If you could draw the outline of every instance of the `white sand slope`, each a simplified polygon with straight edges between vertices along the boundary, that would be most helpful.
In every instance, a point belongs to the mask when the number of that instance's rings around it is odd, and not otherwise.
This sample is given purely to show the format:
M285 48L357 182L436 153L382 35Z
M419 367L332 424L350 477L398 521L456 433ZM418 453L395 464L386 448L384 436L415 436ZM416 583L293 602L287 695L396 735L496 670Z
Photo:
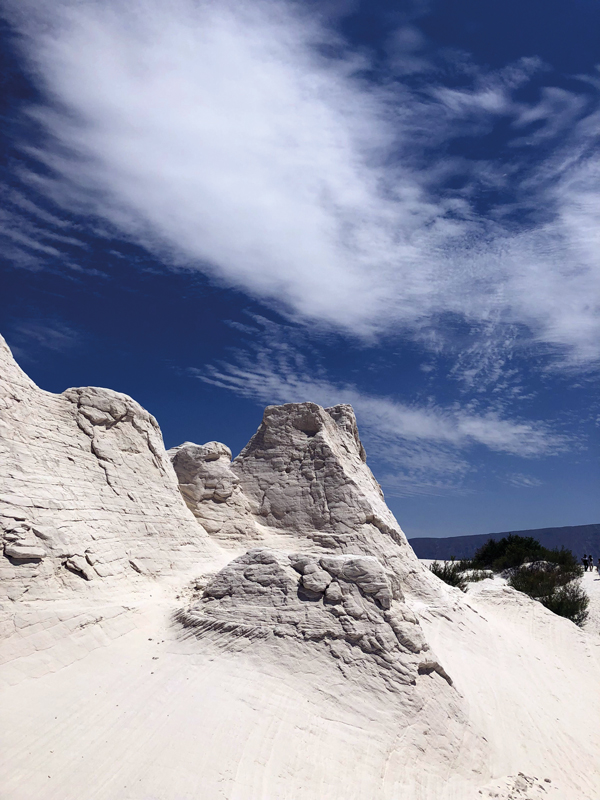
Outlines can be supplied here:
M600 576L596 570L592 572L585 572L582 581L582 586L590 599L590 603L588 609L588 618L585 626L585 630L600 636Z
M4 800L430 800L517 799L597 800L600 795L600 636L600 579L586 576L595 598L587 632L494 580L474 584L466 595L441 583L415 558L367 466L351 408L324 409L309 403L268 408L255 437L233 463L224 445L186 445L173 451L174 471L165 453L155 421L131 399L102 389L70 390L59 397L42 392L23 375L0 340L0 477L0 524L5 546L0 570L0 797Z
M442 610L423 609L419 615L429 640L455 680L456 687L468 702L470 719L490 744L488 769L495 775L509 774L517 763L522 773L550 779L559 797L600 797L600 734L590 722L600 711L599 674L600 638L549 612L538 603L496 581L488 580L470 586L462 605L472 609L472 613L461 613L459 618Z
M4 650L9 659L0 672L1 796L10 800L82 800L149 800L296 798L447 798L514 797L597 798L600 794L600 738L593 723L600 711L598 693L600 641L549 613L536 603L488 581L464 598L451 598L449 607L420 607L419 614L429 639L451 674L467 709L468 723L440 712L432 698L407 726L398 696L362 691L322 657L311 658L310 652L267 658L269 645L238 638L224 647L213 641L184 638L170 619L174 599L163 595L89 610L63 604L49 618L47 609L25 608ZM464 738L457 750L452 747L453 732ZM436 686L437 675L421 677Z

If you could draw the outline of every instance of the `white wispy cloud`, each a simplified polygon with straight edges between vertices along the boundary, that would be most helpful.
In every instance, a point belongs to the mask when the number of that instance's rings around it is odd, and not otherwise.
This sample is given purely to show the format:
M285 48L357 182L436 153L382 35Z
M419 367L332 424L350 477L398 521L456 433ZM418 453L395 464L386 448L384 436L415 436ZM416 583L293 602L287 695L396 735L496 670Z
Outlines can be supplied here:
M521 473L510 473L506 478L507 482L511 485L517 488L532 488L542 486L543 482L534 476Z
M241 395L274 404L289 402L312 401L324 406L345 402L353 405L358 414L364 417L363 425L377 430L382 437L389 435L408 441L429 441L461 448L479 444L492 450L525 457L545 455L556 449L560 439L551 435L542 425L503 419L493 412L480 416L457 410L434 407L415 407L400 403L391 398L364 394L351 385L338 386L300 371L297 357L291 364L283 364L280 358L275 364L268 353L260 353L254 356L255 361L242 366L227 364L207 368L206 373L199 375L204 381L233 391Z
M0 209L0 248L4 256L15 265L32 270L39 270L56 263L66 264L64 245L86 250L86 245L81 239L69 234L72 227L68 221L46 211L19 192L4 189L0 194L2 205Z
M515 91L544 65L528 58L495 74L475 73L470 87L459 89L432 84L417 94L399 81L375 84L367 79L368 56L354 53L303 6L278 0L148 1L132 3L22 0L11 8L29 61L48 102L28 112L48 134L47 146L31 153L55 173L55 179L39 180L39 187L62 203L68 202L99 217L159 253L166 263L200 269L293 315L363 337L403 330L418 336L451 313L479 326L494 318L520 332L518 338L550 347L564 365L589 366L600 357L600 204L597 112L576 94L550 88L532 105L515 100ZM514 130L512 156L505 164L445 157L443 144L456 135L486 133L500 116L509 120ZM405 73L427 70L417 32L407 27L396 36L393 57ZM479 214L471 202L481 186L510 186L514 200ZM561 141L533 171L528 165L532 144ZM460 192L444 188L452 171L467 179ZM521 208L523 223L505 217Z
M402 403L393 398L369 393L352 384L332 381L323 369L315 365L298 348L286 328L258 318L262 331L249 350L237 352L231 361L199 369L191 368L188 372L202 381L264 404L311 401L326 407L341 403L350 403L354 408L368 454L378 462L380 476L387 490L393 494L436 493L462 488L465 478L472 469L472 452L478 447L490 452L526 458L538 458L562 452L569 446L567 440L542 423L504 418L497 412L477 413L468 407L443 407L432 403L424 405ZM247 333L256 333L257 329L250 328Z
M36 361L44 351L52 351L58 353L67 353L81 347L85 337L81 332L57 319L24 319L10 325L7 334L7 338L15 357L27 361Z

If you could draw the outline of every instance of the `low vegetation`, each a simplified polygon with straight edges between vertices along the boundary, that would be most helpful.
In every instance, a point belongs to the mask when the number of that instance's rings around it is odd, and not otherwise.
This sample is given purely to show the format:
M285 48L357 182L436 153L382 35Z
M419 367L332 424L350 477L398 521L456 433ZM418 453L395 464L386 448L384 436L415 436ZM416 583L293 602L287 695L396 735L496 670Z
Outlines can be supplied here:
M574 568L570 565L563 565L545 560L524 564L513 570L508 578L509 585L542 603L548 609L561 616L566 617L580 626L587 620L589 599L582 588L580 579L583 571L576 563Z
M447 583L466 591L468 583L484 579L492 574L502 573L511 587L542 603L548 609L582 627L587 618L589 599L581 586L582 568L571 551L565 548L555 549L544 548L536 539L512 534L499 540L491 539L479 549L471 560L435 562L430 566L432 572Z
M468 581L464 571L461 566L463 562L457 562L453 561L447 562L442 562L434 561L429 568L432 573L449 585L454 586L464 591L466 590Z

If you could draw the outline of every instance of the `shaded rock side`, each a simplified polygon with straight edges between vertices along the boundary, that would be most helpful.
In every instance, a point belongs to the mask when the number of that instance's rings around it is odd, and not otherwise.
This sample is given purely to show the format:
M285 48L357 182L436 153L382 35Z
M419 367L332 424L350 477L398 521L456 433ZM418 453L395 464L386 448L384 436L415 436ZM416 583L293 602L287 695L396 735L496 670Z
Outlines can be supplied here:
M165 450L157 421L130 397L105 389L88 388L70 389L58 396L39 389L19 368L4 340L0 336L0 530L3 552L0 562L0 583L3 595L15 599L27 592L30 599L37 595L50 596L62 586L79 587L124 574L134 578L144 572L152 574L190 566L202 556L208 557L216 548L182 501L175 475Z
M260 537L258 522L258 507L243 492L240 485L240 478L231 466L231 450L224 444L217 442L209 442L203 445L187 442L167 451L178 479L180 491L188 507L210 535L224 542L234 543Z

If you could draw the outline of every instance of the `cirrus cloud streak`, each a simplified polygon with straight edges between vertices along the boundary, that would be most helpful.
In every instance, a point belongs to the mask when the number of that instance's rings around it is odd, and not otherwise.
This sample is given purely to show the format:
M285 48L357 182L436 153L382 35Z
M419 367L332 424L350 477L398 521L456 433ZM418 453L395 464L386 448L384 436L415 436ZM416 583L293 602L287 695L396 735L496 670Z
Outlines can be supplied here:
M98 2L20 3L11 16L47 102L28 111L46 132L46 146L30 152L55 176L37 183L50 197L108 220L118 232L146 244L172 266L201 269L223 284L243 289L301 321L312 321L363 338L399 330L420 336L446 314L456 315L477 325L493 319L518 327L524 340L550 348L560 363L582 367L596 362L600 354L599 158L596 152L598 111L582 96L549 87L538 102L526 105L515 94L543 65L529 58L493 75L477 74L468 88L444 87L431 75L429 88L417 91L401 80L371 81L367 55L354 53L337 35L295 4L281 0L140 2L129 4ZM445 145L459 135L484 135L502 117L513 129L512 155L505 163L445 157ZM483 189L511 193L511 202L500 201L481 211L477 198ZM530 163L531 148L544 141L545 155ZM462 176L462 189L448 190L448 178Z

